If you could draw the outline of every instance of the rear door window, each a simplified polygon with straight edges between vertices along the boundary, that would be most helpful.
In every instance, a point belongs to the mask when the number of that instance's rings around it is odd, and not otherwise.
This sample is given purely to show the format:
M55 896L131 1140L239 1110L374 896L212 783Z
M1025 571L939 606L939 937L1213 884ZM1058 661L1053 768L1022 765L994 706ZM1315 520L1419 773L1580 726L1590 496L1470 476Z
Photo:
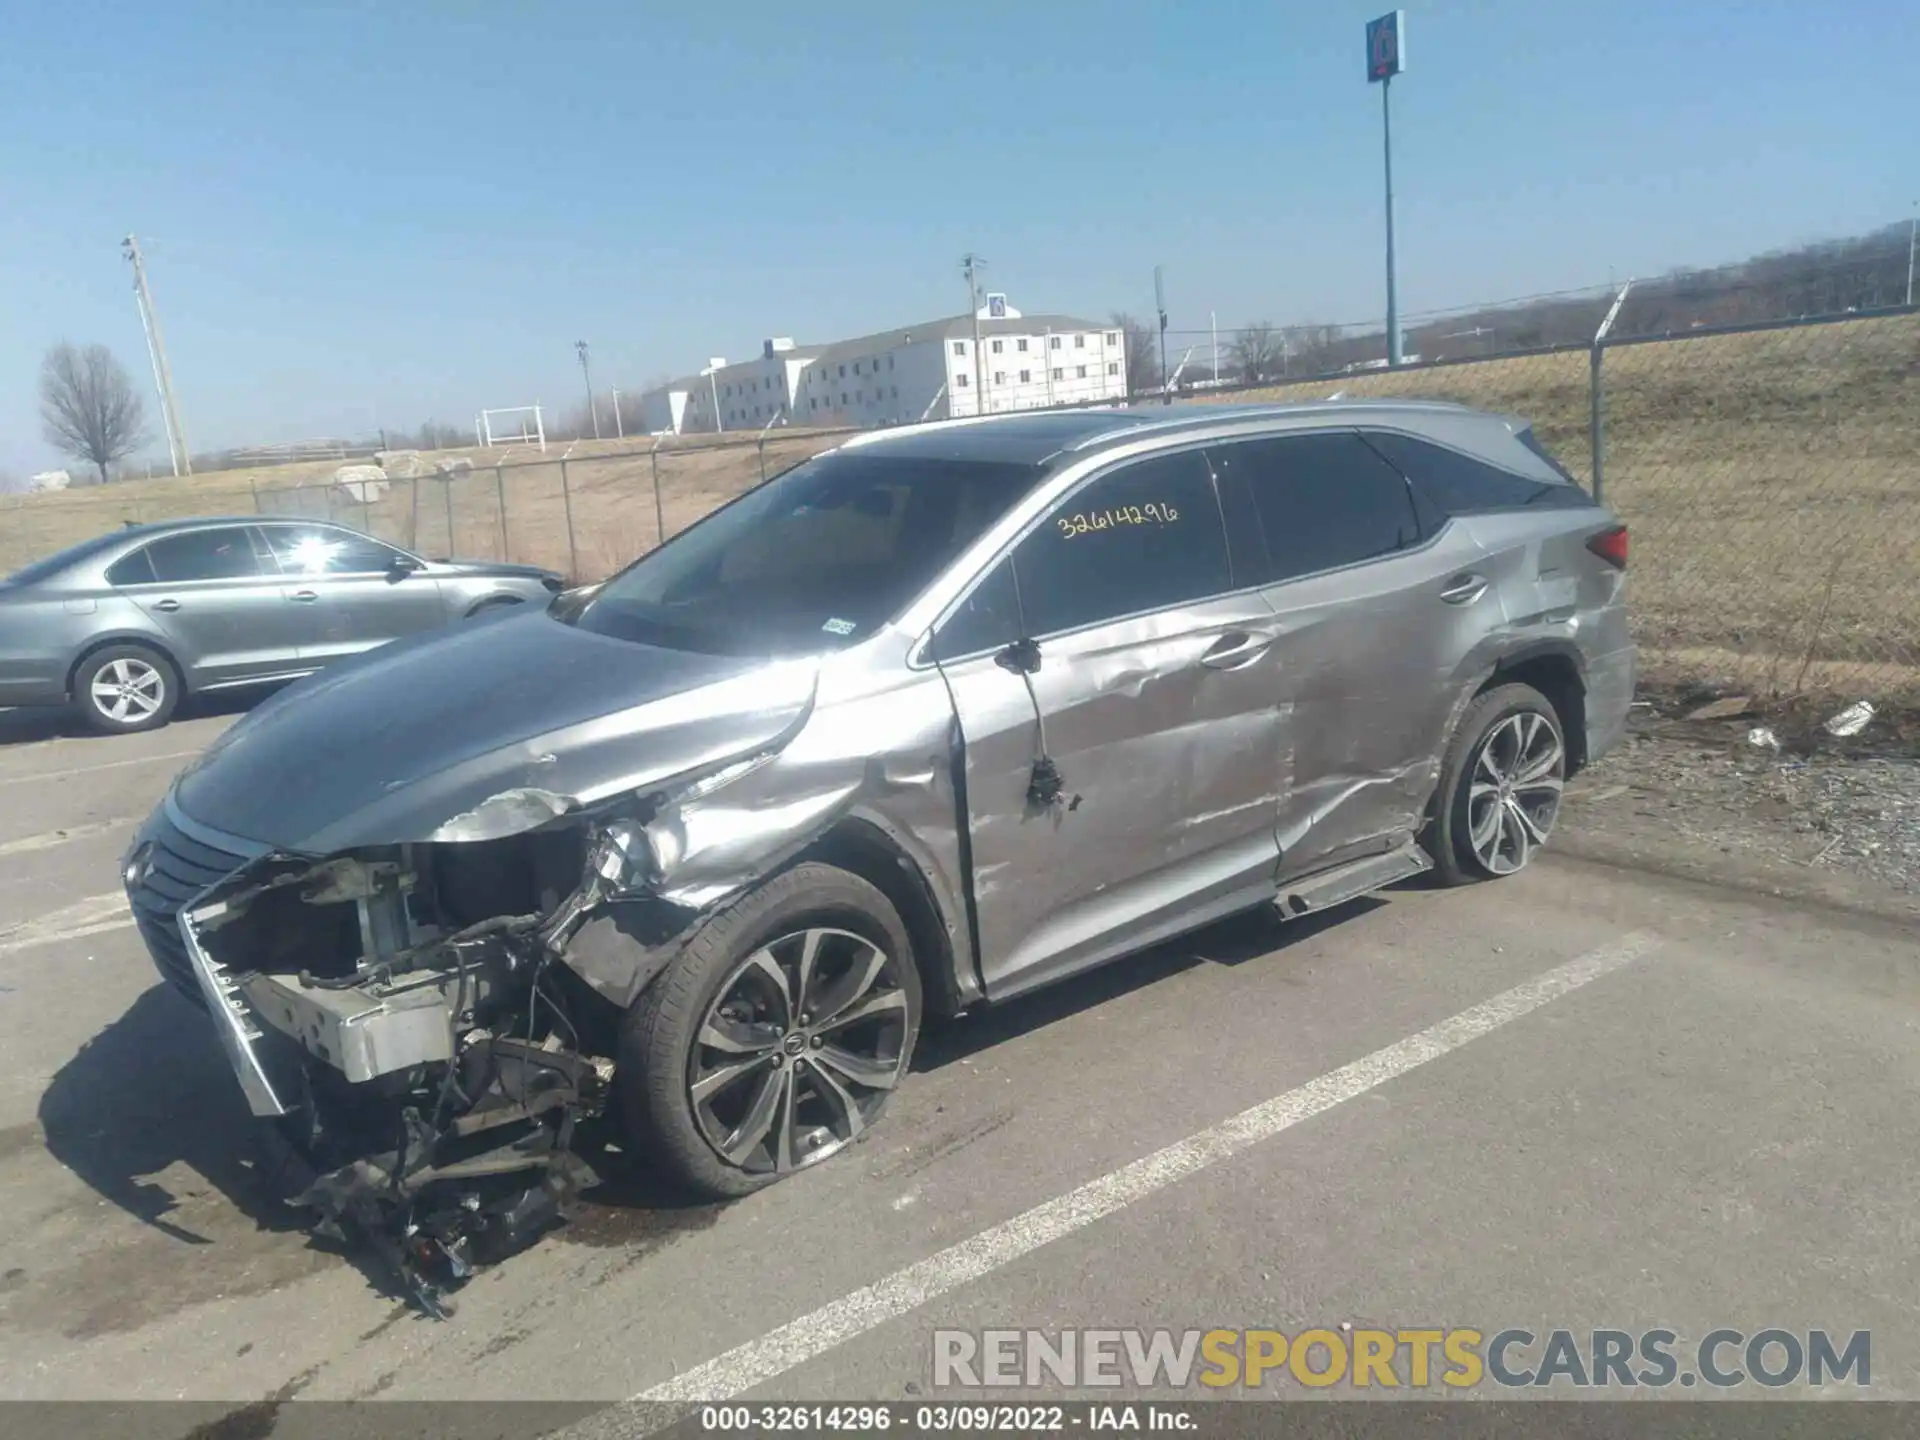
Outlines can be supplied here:
M1407 481L1351 431L1336 431L1230 443L1209 451L1229 513L1246 513L1258 528L1266 550L1263 583L1276 583L1390 555L1419 545L1425 537Z
M1098 478L1068 497L1019 543L1013 555L1020 607L1029 635L1036 638L1224 593L1233 588L1224 529L1207 462L1197 450L1139 460Z
M283 572L304 577L332 575L385 574L401 556L396 550L361 534L324 526L264 526L268 543Z
M233 526L186 532L157 539L146 549L156 580L163 583L250 578L265 573L247 526Z
M1527 508L1552 508L1593 503L1583 490L1574 485L1549 482L1522 476L1440 445L1393 432L1368 431L1366 442L1404 474L1445 514L1458 515Z

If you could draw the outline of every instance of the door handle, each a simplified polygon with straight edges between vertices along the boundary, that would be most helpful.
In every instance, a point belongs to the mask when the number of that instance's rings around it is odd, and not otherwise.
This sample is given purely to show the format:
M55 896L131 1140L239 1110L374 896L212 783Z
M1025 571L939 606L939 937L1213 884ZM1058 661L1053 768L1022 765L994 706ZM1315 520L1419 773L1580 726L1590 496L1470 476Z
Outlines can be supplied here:
M178 600L170 598L165 598L155 602L153 609L171 614L183 608Z
M319 597L316 591L310 590L302 590L293 593L288 598L292 601L302 603L310 603L316 601Z
M1252 662L1267 650L1272 642L1270 637L1235 630L1224 633L1201 657L1200 663L1208 668L1224 670L1236 669Z
M1448 604L1465 605L1478 599L1487 590L1489 581L1477 574L1467 573L1452 578L1440 592L1440 598Z

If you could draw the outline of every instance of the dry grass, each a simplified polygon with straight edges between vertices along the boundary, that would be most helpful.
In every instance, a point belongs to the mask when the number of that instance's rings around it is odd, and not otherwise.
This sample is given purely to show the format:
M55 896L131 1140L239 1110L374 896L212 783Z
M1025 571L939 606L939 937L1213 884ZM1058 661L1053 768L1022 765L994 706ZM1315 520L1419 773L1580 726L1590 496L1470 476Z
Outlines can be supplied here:
M1862 687L1862 693L1920 692L1920 317L1900 317L1615 347L1606 353L1606 498L1633 527L1635 626L1654 666L1688 667L1762 690ZM651 458L637 441L582 442L569 450L563 487L558 445L544 458L524 452L462 452L477 468L460 478L402 482L366 508L326 485L335 461L12 499L0 505L0 571L128 520L260 510L327 515L430 554L514 558L595 580L656 543L655 485L669 536L762 478L761 450L750 441L695 437L664 443ZM1576 352L1284 385L1224 400L1401 397L1447 399L1525 417L1576 474L1590 477L1588 356ZM767 474L838 442L834 433L775 431L764 447Z

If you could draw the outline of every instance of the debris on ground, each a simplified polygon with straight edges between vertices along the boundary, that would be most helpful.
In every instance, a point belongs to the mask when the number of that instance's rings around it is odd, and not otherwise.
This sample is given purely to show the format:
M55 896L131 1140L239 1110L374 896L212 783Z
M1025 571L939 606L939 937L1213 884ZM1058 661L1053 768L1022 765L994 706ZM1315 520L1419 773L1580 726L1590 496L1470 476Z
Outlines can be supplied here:
M1691 710L1685 718L1690 721L1737 718L1746 715L1752 707L1752 697L1742 694L1715 700Z
M1870 702L1862 701L1850 705L1828 719L1824 727L1828 734L1842 738L1854 736L1864 730L1874 717L1875 711Z
M1628 739L1568 788L1583 831L1657 823L1662 832L1731 854L1842 873L1911 895L1920 895L1920 725L1911 712L1859 703L1832 715L1828 706L1767 706L1754 725L1695 721L1702 697L1697 692L1681 697L1653 697L1650 705L1634 710Z

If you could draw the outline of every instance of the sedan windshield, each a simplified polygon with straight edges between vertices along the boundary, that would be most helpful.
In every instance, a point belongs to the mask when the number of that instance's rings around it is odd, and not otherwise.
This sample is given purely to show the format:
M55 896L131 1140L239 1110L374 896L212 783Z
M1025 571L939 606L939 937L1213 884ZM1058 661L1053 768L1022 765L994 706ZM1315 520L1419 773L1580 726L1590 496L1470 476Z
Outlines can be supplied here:
M677 649L726 654L799 654L843 647L861 641L900 612L964 549L1032 487L1042 472L1034 465L833 452L805 462L720 510L611 579L575 621L592 632Z

